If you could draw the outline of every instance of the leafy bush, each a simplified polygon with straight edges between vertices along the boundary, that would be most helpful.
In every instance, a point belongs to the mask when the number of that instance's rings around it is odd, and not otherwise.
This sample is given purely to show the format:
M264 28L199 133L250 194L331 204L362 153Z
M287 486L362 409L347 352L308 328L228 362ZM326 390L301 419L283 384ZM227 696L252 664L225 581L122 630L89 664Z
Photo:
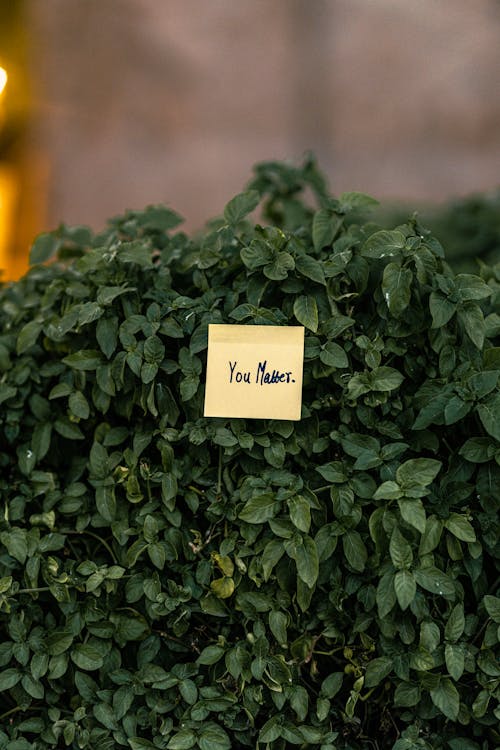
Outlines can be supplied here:
M32 271L0 292L0 491L3 513L0 529L0 750L54 748L280 749L291 747L349 750L370 748L484 750L498 746L499 642L500 357L499 268L483 268L480 276L452 273L439 243L414 219L389 231L355 219L374 201L355 192L331 197L312 160L297 169L278 163L259 164L249 190L235 197L202 235L191 238L176 230L179 218L168 208L155 206L114 219L102 234L64 226L35 240ZM303 411L300 422L202 418L208 322L306 326ZM264 226L247 219L261 200Z
M486 193L478 193L455 199L439 206L425 205L420 207L419 214L426 225L440 241L446 249L446 259L455 272L475 272L478 267L478 262L493 265L500 262L500 189ZM395 206L386 205L380 209L379 222L393 226L396 222L405 221L408 210L401 205Z

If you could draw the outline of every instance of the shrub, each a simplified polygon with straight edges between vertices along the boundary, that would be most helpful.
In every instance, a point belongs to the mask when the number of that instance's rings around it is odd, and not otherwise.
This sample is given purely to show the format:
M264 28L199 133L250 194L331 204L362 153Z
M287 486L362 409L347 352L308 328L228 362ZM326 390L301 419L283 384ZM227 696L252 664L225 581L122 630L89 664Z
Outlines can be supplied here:
M0 293L0 493L3 511L0 534L0 748L133 748L224 750L229 748L359 750L366 748L484 750L499 745L499 632L500 362L499 269L483 267L480 276L452 273L439 243L415 219L389 230L356 219L374 201L356 192L332 198L312 160L298 168L276 163L260 164L247 191L235 197L206 231L193 239L176 230L180 218L168 208L155 206L114 219L102 234L65 226L37 238L32 250L33 270ZM202 413L208 322L306 326L302 420L298 422L203 418ZM261 201L263 226L247 219Z
M421 206L419 213L421 219L446 248L446 259L456 273L463 272L474 272L478 267L478 261L491 265L500 262L500 190L474 194L455 199L438 206L430 205ZM393 224L406 219L407 210L401 205L386 205L380 209L379 222L393 226Z

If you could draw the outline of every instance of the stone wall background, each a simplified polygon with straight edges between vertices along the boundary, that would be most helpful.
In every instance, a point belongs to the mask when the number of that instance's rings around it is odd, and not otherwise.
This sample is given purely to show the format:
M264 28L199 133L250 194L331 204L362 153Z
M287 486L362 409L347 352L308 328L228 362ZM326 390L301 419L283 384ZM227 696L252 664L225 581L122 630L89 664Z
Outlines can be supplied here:
M31 37L31 71L35 95L31 139L47 165L45 229L62 221L101 227L109 216L150 203L166 202L186 217L188 229L199 227L245 184L255 161L284 158L298 161L306 150L314 150L335 191L360 190L381 197L413 202L437 201L500 184L500 4L497 0L205 0L26 0Z

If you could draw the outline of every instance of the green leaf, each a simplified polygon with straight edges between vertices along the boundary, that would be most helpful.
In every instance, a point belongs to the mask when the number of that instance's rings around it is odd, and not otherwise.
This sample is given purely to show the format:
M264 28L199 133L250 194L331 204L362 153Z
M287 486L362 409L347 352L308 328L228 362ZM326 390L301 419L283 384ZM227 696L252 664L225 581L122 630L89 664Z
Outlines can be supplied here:
M144 358L146 362L153 363L158 365L161 364L165 355L165 347L162 341L157 336L153 335L148 337L144 343Z
M440 292L432 291L429 297L429 307L432 318L432 328L437 329L443 328L455 314L457 307L455 303L451 301Z
M101 354L96 350L81 350L64 358L63 363L76 370L83 371L92 371L102 364L103 362Z
M233 578L228 576L224 576L224 577L213 580L210 585L210 588L214 595L220 599L226 599L232 596L235 590L235 586Z
M387 616L394 606L397 600L394 585L394 574L390 572L383 574L379 581L376 594L376 599L379 617L383 619Z
M135 288L131 287L121 286L101 286L98 291L96 300L98 304L106 306L111 304L118 296L135 291Z
M293 270L295 267L295 262L293 256L286 252L278 252L271 263L265 266L264 271L264 275L268 278L272 280L278 281L286 279L289 271Z
M408 306L411 298L411 287L413 276L411 270L401 267L399 263L392 262L385 266L382 283L382 292L387 305L391 313L397 317L401 316Z
M326 209L321 209L314 214L312 226L312 237L314 249L318 251L327 246L331 245L336 234L341 224L341 219L334 213Z
M299 578L310 588L315 585L319 572L319 560L316 545L313 539L308 536L301 537L297 535L291 540L284 541L284 547L288 555L295 561Z
M211 645L204 648L196 660L198 664L205 665L210 665L214 664L220 660L225 653L225 649L220 646L215 645Z
M445 423L447 425L453 424L463 419L468 414L472 407L472 403L464 401L458 396L453 396L446 405L444 413Z
M283 555L284 553L284 549L283 542L278 539L271 539L264 548L261 559L262 568L265 582L269 579L272 571Z
M491 694L488 690L484 689L479 692L472 705L472 713L473 717L478 719L483 717L486 713L488 709L489 703L491 698Z
M399 255L406 245L406 237L398 230L380 230L371 235L364 244L361 250L361 254L366 257L373 258L381 258Z
M17 394L17 388L13 386L10 386L5 383L0 383L0 404L8 400Z
M360 192L344 192L338 197L339 211L343 213L349 213L353 211L368 211L380 204L377 200L370 196Z
M484 344L485 332L485 326L483 313L480 307L475 303L465 303L458 313L459 322L463 325L468 336L477 348L477 349L482 350Z
M61 244L59 239L53 233L41 233L36 238L31 248L29 260L31 265L42 263L52 258L57 252Z
M196 745L197 739L196 735L191 729L182 729L171 737L166 746L168 750L188 750Z
M246 502L238 517L247 523L258 524L264 523L275 516L280 507L280 503L276 501L275 496L270 493L256 496Z
M330 341L325 344L320 353L320 360L329 367L344 368L349 367L349 361L344 349L337 343Z
M179 684L179 691L184 701L190 705L194 705L198 698L198 690L196 684L192 680L188 679L183 679Z
M216 724L209 723L202 726L198 740L198 747L202 750L231 750L231 743L224 729Z
M326 280L322 264L310 255L302 254L298 254L295 258L295 268L301 275L325 286Z
M461 645L447 643L445 646L445 659L446 667L450 676L456 681L460 680L463 674L465 667L465 656L463 648Z
M118 318L115 316L107 316L99 318L96 328L96 339L102 351L109 360L116 349L118 339Z
M14 527L7 531L2 531L0 534L0 541L6 548L9 555L23 565L26 561L28 554L28 550L27 533L25 529Z
M333 672L326 677L323 681L321 685L320 695L324 696L324 697L329 699L333 699L341 689L344 677L344 674L341 672Z
M147 207L143 213L138 217L140 225L146 229L161 232L163 233L178 226L183 220L181 216L171 209L163 205L152 205Z
M418 430L424 429L432 424L442 424L444 420L444 412L449 399L449 393L444 389L434 397L430 399L428 403L421 409L413 425L413 429Z
M444 526L457 538L465 542L476 542L476 535L472 525L465 516L453 512L444 522Z
M366 547L359 532L352 530L348 530L342 537L343 552L350 566L356 571L361 572L365 569L368 555L367 552Z
M418 686L406 682L402 682L397 685L394 696L394 706L409 707L416 706L420 699L420 690Z
M69 418L61 417L54 422L54 428L57 433L63 437L69 440L83 440L85 437L83 433L79 427L74 423L69 420Z
M126 242L121 242L118 247L118 258L123 263L137 265L144 269L152 266L153 257L151 248L147 243L137 240L138 241Z
M0 672L0 692L4 691L9 690L17 684L21 680L22 676L22 672L15 668L9 668Z
M471 300L476 300L483 299L490 296L492 293L492 289L478 276L467 274L458 274L454 280L456 297L459 302L463 302Z
M100 669L103 664L103 658L99 650L88 644L76 644L71 651L71 659L79 669L86 671L92 671Z
M282 720L279 715L274 715L264 723L259 733L258 738L259 743L271 743L281 737Z
M406 610L413 601L416 593L416 584L415 579L411 571L403 569L396 572L394 580L394 587L398 603L402 610Z
M84 420L88 419L90 412L90 408L87 400L81 391L75 391L69 395L68 405L70 410L72 414L76 417Z
M293 711L295 712L297 721L304 722L307 716L309 705L309 697L305 688L300 685L294 685L291 690L290 705Z
M406 569L410 567L413 560L413 556L410 544L407 541L403 536L397 527L395 527L391 536L389 548L390 555L394 566L398 569Z
M418 530L422 535L425 531L426 525L426 515L424 507L420 499L399 499L398 504L402 518L409 524Z
M420 556L430 553L438 546L443 528L443 522L435 516L432 516L428 518L427 517L425 530L422 536L419 549Z
M259 193L255 190L250 190L245 192L238 194L227 203L224 210L224 217L227 223L231 225L235 225L242 221L245 217L255 209L259 203L260 199Z
M439 460L424 458L419 458L415 459L411 459L403 463L396 471L396 481L405 489L409 489L415 487L427 487L435 479L441 468L442 464Z
M42 323L34 320L25 324L20 331L17 337L17 343L16 350L18 355L22 354L35 344L42 329Z
M273 259L274 255L273 251L269 245L260 240L253 240L250 245L243 248L240 253L242 261L249 270L255 270L270 263Z
M117 506L114 488L113 486L102 486L96 488L96 508L97 510L104 520L110 523L114 521L116 517L116 510Z
M298 297L295 301L293 308L293 310L295 317L298 321L300 323L310 330L316 332L318 328L318 310L315 298L311 296L307 296L303 295Z
M450 597L454 596L455 592L455 585L452 579L435 567L433 566L426 568L421 568L414 571L414 575L418 585L424 589L434 594Z
M284 612L273 610L269 614L269 623L270 629L279 644L282 645L287 643L287 629L288 619Z
M389 392L396 389L400 386L404 379L403 375L397 370L393 368L385 366L381 366L374 369L370 374L370 381L372 390L385 392Z
M113 730L117 730L117 723L113 709L109 704L103 703L97 703L93 708L93 712L94 716L102 725L108 729Z
M378 685L392 670L393 666L393 661L391 657L383 656L371 660L368 664L366 668L364 686L369 689Z
M446 717L452 721L456 721L458 717L460 701L459 693L453 683L449 678L441 678L438 687L430 691L431 700L434 704Z
M458 603L452 610L447 620L445 628L445 639L454 644L463 634L465 626L464 608L462 603Z
M131 750L150 750L156 747L148 740L138 737L129 737L127 741L130 746Z
M391 500L401 498L402 494L402 491L398 483L391 480L382 483L377 489L374 495L374 500L382 499L386 499Z
M490 460L496 449L494 442L489 437L477 437L473 438L469 438L460 449L459 454L472 463L484 463Z
M47 644L48 652L51 656L58 656L64 654L69 649L73 642L74 637L70 632L64 631L58 631L48 634Z
M308 534L311 522L311 516L309 504L304 497L300 495L296 495L291 497L287 502L292 523L301 531Z
M486 432L500 442L500 393L496 393L495 395L491 396L484 402L478 406L477 411L480 419Z
M500 624L500 598L492 595L486 595L483 600L484 604L489 616L492 618L495 623Z

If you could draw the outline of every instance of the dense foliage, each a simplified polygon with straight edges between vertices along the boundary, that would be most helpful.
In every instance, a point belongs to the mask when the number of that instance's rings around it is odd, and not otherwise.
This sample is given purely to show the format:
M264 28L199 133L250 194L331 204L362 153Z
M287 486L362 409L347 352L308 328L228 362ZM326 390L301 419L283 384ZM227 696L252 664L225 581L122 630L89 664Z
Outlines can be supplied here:
M475 272L481 262L491 265L500 262L500 189L486 193L469 195L452 200L441 205L425 205L420 207L419 214L426 225L440 241L446 249L446 260L456 272ZM392 226L400 221L405 221L409 211L402 206L386 205L380 208L378 218L383 225L388 224Z
M0 291L0 750L60 748L201 750L310 748L315 749L490 750L499 745L499 645L500 361L500 269L482 267L481 275L453 274L444 260L442 246L414 219L390 231L358 219L374 201L355 192L332 198L312 160L297 169L276 162L259 165L249 189L232 200L204 233L192 239L176 229L180 219L168 208L155 206L114 219L102 234L64 226L37 239L32 250L33 269L21 280ZM303 411L300 422L202 418L207 329L209 322L306 326ZM247 220L260 202L262 225Z

